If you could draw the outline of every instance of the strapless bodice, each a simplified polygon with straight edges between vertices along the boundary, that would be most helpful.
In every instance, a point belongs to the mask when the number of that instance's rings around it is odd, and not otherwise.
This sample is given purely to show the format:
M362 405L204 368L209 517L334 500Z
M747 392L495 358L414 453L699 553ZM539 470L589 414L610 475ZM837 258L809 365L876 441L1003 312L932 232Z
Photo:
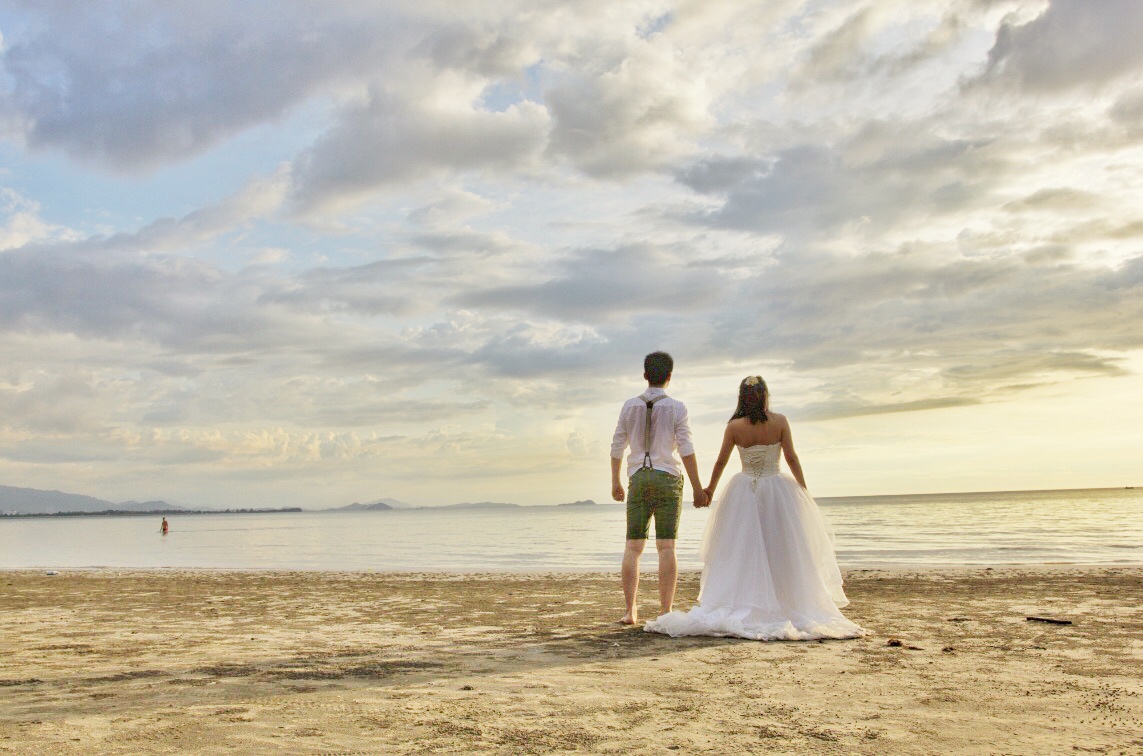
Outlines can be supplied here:
M779 464L781 449L781 443L766 445L756 445L748 447L738 447L743 472L754 477L777 475L779 471Z

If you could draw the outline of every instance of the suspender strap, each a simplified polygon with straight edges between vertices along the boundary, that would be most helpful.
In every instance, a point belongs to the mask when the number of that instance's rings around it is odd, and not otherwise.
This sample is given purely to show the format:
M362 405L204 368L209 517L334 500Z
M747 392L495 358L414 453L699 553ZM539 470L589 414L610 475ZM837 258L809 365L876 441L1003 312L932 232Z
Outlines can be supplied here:
M646 404L646 420L644 441L645 447L645 451L641 469L652 469L650 449L651 445L652 415L652 409L655 403L667 396L663 394L652 398L647 398L645 395L640 397Z

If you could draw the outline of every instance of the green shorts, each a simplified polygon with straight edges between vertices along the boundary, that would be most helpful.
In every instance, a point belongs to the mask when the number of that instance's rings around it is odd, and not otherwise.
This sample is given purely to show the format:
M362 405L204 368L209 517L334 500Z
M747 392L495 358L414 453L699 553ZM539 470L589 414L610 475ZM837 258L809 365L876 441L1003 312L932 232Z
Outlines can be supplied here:
M630 477L627 501L627 540L647 539L650 521L654 516L656 539L676 539L677 535L683 488L682 476L674 476L662 471L651 469L640 469Z

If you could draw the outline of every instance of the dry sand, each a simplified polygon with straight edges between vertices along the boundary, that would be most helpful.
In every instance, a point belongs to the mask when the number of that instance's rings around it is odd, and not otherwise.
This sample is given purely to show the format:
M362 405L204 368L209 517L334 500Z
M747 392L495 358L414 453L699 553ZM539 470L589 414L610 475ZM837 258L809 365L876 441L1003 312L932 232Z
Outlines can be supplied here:
M20 753L540 753L575 750L602 753L1142 753L1143 738L1143 568L1044 568L848 573L849 615L873 633L850 642L768 643L712 638L672 639L617 625L621 599L614 575L403 575L330 573L132 572L0 572L0 751ZM697 592L697 574L680 579L680 606L689 606ZM1071 626L1026 621L1028 614L1071 619ZM654 579L643 580L644 613L651 612Z

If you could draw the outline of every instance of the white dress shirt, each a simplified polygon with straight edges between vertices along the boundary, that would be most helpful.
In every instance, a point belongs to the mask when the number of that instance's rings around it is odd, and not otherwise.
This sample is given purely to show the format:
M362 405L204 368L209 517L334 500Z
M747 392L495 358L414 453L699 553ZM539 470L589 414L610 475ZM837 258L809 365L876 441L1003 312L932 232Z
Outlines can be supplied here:
M629 477L642 467L648 446L644 438L646 427L646 399L665 396L653 405L650 452L652 468L674 475L681 475L680 462L673 454L677 450L680 456L694 455L694 450L686 407L682 402L667 396L663 388L650 387L641 396L627 400L621 410L611 446L611 458L622 459L624 451L629 445L632 453L628 456L627 471Z

